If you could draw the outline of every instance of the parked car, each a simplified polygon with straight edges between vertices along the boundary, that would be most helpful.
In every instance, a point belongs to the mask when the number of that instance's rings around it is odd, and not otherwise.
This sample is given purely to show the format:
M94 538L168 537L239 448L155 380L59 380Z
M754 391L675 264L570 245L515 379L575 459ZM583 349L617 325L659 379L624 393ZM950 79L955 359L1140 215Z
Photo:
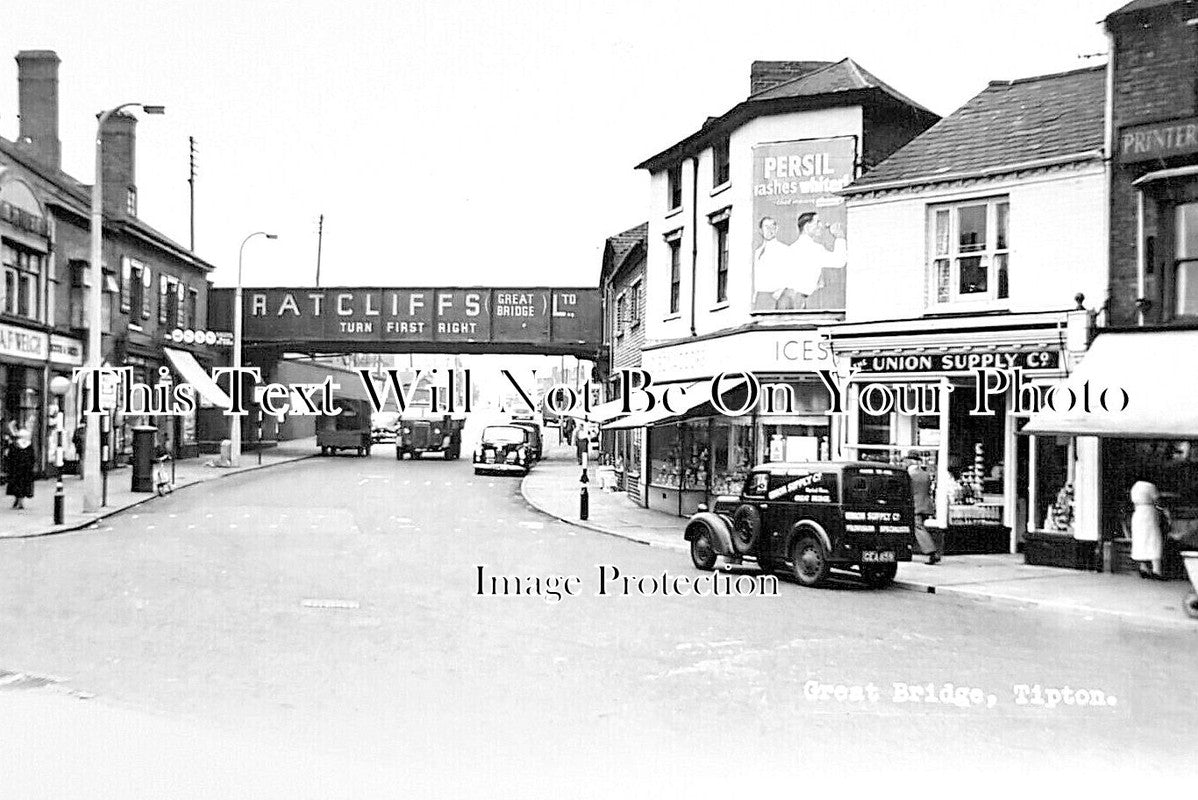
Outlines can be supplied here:
M490 472L513 472L526 475L534 461L532 453L532 434L527 428L515 425L492 425L483 429L479 443L474 452L473 462L475 475Z
M525 428L530 431L531 437L530 445L533 459L537 461L541 460L543 453L543 435L541 426L535 420L530 417L514 417L511 423L512 425Z
M376 443L396 441L400 427L400 415L396 412L381 411L373 413L371 417L372 442Z
M896 575L898 562L911 561L914 545L914 508L909 475L902 468L869 462L816 462L808 463L768 463L751 470L739 495L719 496L710 510L703 507L688 522L684 531L695 567L711 571L720 557L735 563L751 557L764 572L787 570L803 587L821 585L833 569L855 571L871 587L879 588L890 584Z

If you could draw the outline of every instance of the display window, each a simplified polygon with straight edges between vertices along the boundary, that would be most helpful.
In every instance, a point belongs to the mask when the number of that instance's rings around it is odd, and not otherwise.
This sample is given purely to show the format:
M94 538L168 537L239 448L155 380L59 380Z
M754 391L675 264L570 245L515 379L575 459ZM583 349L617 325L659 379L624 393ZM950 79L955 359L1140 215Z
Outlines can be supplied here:
M1120 533L1133 508L1130 498L1130 489L1137 481L1148 481L1157 487L1161 505L1167 509L1173 519L1174 532L1198 528L1198 440L1168 440L1104 439L1102 448L1103 480L1103 507L1109 517L1105 528L1111 536Z
M668 425L652 428L650 436L649 463L650 467L650 484L657 487L679 489L682 483L682 425Z
M734 494L738 493L753 464L754 445L752 424L747 420L730 420L722 418L713 421L711 434L712 472L710 491L714 494Z
M763 423L761 427L762 435L762 462L796 462L815 461L827 457L829 430L826 425L822 426L803 424Z

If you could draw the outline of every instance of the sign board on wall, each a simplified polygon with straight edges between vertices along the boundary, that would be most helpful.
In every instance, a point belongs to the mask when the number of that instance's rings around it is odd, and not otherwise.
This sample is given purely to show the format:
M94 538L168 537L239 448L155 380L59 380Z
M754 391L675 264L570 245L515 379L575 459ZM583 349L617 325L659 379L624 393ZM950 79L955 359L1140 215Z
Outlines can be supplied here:
M868 373L943 373L967 372L983 368L1009 370L1017 368L1027 370L1058 369L1060 364L1060 352L1055 350L1040 350L1036 351L990 351L883 355L851 357L852 369Z
M1198 116L1158 123L1127 127L1120 130L1118 141L1118 151L1119 161L1125 163L1168 158L1174 156L1198 153Z
M837 193L854 179L856 158L856 136L759 144L753 148L753 311L843 310L845 305L845 268L847 260L846 215L844 200Z
M393 345L408 343L476 343L517 344L564 343L601 346L602 307L599 289L519 288L289 288L245 289L243 307L244 337L249 342L315 343L363 346L373 343Z
M759 330L643 350L642 367L657 382L711 377L722 371L744 371L758 373L814 372L825 369L836 370L835 362L829 341L813 330L795 331L771 331Z

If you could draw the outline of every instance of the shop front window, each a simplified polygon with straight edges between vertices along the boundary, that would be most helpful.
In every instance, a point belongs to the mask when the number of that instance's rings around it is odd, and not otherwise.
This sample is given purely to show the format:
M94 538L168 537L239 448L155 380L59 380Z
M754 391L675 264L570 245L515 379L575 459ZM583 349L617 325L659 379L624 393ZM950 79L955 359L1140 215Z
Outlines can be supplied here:
M683 487L688 490L707 491L709 486L710 466L710 429L706 420L685 425Z
M762 424L763 445L763 462L804 462L820 460L826 456L828 429L821 426L794 424Z
M950 510L949 523L970 523L1001 524L1003 512L1005 402L993 397L990 404L994 414L972 415L975 401L975 391L972 386L963 384L955 387L950 405L948 460L947 469L950 481L947 487Z
M1175 296L1175 317L1198 316L1198 202L1178 204L1175 209L1175 225L1176 253L1174 270Z
M753 440L753 428L748 421L719 419L713 422L711 437L712 463L712 476L710 489L713 494L737 494L753 464L754 445Z
M682 441L680 425L669 425L652 428L650 436L650 481L652 485L664 488L680 488L682 481Z
M1160 440L1104 439L1101 459L1103 466L1103 509L1109 515L1105 529L1113 539L1126 534L1126 524L1132 509L1129 490L1138 481L1148 481L1156 486L1160 496L1160 503L1172 515L1174 533L1198 529L1198 440Z
M626 461L626 470L628 475L634 477L639 477L641 473L641 462L643 429L639 428L629 430L628 443L628 453Z

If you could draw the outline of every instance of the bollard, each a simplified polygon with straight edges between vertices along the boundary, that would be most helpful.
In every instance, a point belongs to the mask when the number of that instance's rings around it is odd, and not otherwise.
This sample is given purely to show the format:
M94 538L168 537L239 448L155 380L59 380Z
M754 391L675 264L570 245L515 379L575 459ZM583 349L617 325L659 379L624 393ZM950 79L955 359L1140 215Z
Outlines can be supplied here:
M583 458L582 471L580 479L580 510L579 512L581 521L587 521L589 516L589 496L587 484L589 480L588 475L588 457L584 451Z
M64 489L62 479L61 469L60 467L57 474L53 506L53 516L55 525L61 525L65 523L65 500Z

